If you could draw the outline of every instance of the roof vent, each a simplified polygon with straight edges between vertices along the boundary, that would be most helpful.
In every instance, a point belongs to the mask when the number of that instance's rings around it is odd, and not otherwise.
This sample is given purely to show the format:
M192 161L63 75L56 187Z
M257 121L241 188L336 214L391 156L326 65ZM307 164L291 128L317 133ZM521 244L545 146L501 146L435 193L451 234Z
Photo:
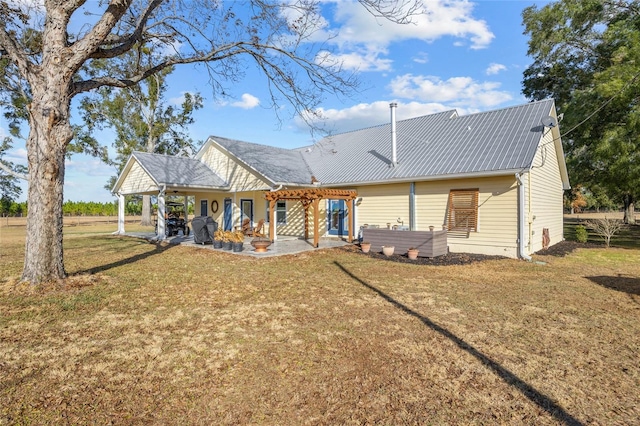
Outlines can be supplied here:
M397 103L393 102L394 103L390 103L391 121L391 134L392 152L392 156L391 167L395 167L397 164L396 146L397 142L396 133L396 116L395 111L397 107Z

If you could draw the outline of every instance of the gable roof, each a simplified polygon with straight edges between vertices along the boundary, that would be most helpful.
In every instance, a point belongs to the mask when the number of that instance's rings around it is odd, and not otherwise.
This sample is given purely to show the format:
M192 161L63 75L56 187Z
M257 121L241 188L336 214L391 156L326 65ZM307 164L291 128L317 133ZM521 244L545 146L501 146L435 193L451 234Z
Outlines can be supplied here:
M134 151L131 155L112 190L114 193L118 191L123 182L124 178L134 162L138 163L158 186L165 185L168 187L182 187L226 190L230 186L225 181L202 162L194 158L164 155Z
M400 121L396 124L397 145L397 165L391 168L391 123L356 131L335 135L325 138L313 146L302 149L304 159L322 185L384 182L415 179L439 179L465 176L502 175L528 170L531 166L544 131L540 120L555 111L552 99L497 110L462 116L451 111Z
M206 143L195 157L200 158L208 146L215 144L237 161L250 168L275 185L307 185L311 184L312 173L303 158L301 152L294 150L246 142L215 136L210 136Z

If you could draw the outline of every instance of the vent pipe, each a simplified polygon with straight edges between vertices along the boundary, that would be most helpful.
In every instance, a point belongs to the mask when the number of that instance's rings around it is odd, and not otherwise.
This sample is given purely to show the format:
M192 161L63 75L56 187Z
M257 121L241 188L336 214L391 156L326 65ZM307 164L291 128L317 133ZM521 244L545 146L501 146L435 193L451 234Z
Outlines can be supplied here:
M394 103L390 103L391 123L391 132L392 152L391 167L395 167L397 165L396 144L397 141L396 136L396 116L395 111L397 107L397 103L393 102Z

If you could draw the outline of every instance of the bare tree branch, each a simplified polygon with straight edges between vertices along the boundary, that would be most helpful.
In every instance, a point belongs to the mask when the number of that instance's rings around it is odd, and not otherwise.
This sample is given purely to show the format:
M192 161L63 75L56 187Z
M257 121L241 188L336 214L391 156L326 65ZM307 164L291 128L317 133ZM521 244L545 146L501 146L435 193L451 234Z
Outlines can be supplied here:
M27 181L29 180L27 175L25 174L20 173L16 172L11 168L5 164L1 159L0 161L0 169L13 176L17 178L22 179Z

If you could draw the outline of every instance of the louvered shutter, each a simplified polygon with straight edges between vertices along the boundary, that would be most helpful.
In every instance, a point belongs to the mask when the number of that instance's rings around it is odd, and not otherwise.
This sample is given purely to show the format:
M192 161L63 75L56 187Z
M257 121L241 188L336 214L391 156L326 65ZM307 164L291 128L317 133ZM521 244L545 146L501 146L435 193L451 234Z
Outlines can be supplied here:
M451 190L449 196L448 204L447 221L449 231L457 231L476 232L478 220L478 197L479 189L465 189L463 190Z

